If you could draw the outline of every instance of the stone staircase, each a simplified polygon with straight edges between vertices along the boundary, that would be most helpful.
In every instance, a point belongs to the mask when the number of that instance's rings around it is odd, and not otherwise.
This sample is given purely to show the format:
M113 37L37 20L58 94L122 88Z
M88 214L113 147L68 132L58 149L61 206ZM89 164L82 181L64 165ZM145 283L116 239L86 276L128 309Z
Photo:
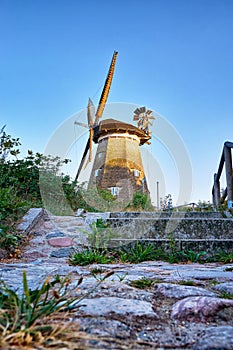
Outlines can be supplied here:
M228 251L233 250L233 217L223 217L223 214L219 212L174 212L170 213L164 212L117 212L110 213L108 221L115 232L120 234L119 240L124 243L131 242L137 240L145 241L156 244L160 247L166 248L172 241L176 243L178 249L192 249L196 251L204 250L213 252L217 250L223 250Z
M113 233L112 246L118 246L138 240L154 244L158 247L168 249L172 243L177 250L183 250L206 251L212 253L220 250L229 251L233 251L233 217L226 218L219 212L174 212L170 213L164 212L125 212L87 213L81 217L75 216L57 216L49 215L49 222L44 221L48 215L43 209L35 208L29 211L18 227L19 231L36 236L30 242L31 247L26 254L34 256L40 250L42 255L55 256L68 256L73 246L84 247L88 245L87 236L84 231L90 230L89 224L100 218L110 223Z

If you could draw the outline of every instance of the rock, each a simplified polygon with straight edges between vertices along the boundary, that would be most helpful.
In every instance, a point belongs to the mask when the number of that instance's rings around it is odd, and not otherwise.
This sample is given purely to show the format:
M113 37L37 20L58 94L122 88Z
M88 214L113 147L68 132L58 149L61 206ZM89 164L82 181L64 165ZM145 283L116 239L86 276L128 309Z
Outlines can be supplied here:
M36 259L44 257L48 257L48 254L44 253L45 252L35 251L31 251L29 252L25 252L23 255L24 258L32 259Z
M8 252L5 250L0 248L0 260L8 258Z
M133 316L140 316L151 317L156 318L157 316L153 310L151 303L145 301L129 299L125 299L117 297L99 297L101 298L86 299L77 304L79 310L83 311L86 314L94 316L108 316L113 313L124 316L128 315ZM76 302L74 302L70 307L74 307Z
M84 209L80 208L77 210L75 215L78 216L82 216L80 215L84 214L85 210L84 212Z
M97 219L102 219L104 222L109 219L110 215L110 212L98 213L96 213L88 212L86 216L85 221L86 224L90 224L97 221Z
M174 298L179 299L190 296L208 296L212 297L216 296L216 293L207 290L203 288L192 286L181 285L169 283L161 283L155 286L156 290L156 295L163 296L169 298Z
M140 290L127 285L114 279L117 276L113 275L112 274L109 281L107 280L102 282L99 287L94 290L91 294L92 298L101 297L118 297L124 299L135 299L145 301L151 303L153 298L153 293L148 292L144 290ZM84 281L80 287L82 294L88 293L88 289L89 291L93 286L93 281L91 280L86 280L88 281Z
M31 208L26 214L23 218L21 222L17 227L17 230L22 234L28 234L44 215L44 209L42 208Z
M61 247L68 247L73 245L74 244L73 239L72 239L68 237L61 237L57 238L52 238L48 240L48 244L52 246Z
M60 237L64 237L66 235L62 232L58 231L57 232L53 232L49 233L46 235L46 239L56 238Z
M216 315L219 311L227 307L233 307L233 300L224 299L212 297L206 297L200 296L198 297L188 297L179 301L173 305L172 310L171 317L175 319L191 321L192 322L205 322L209 318Z
M218 326L216 327L210 327L205 330L201 335L196 344L194 348L194 350L232 350L233 348L233 327L231 326Z
M80 331L85 331L86 333L101 336L105 336L118 337L126 338L130 336L130 330L128 326L121 322L116 320L97 319L91 318L78 318L77 321L80 325Z
M50 257L54 257L59 258L69 257L73 252L74 251L73 248L62 248L55 250L51 252Z
M213 288L221 292L225 292L233 295L233 282L229 282L225 283L222 283L214 286Z
M30 241L30 245L37 245L35 246L43 245L45 244L45 240L43 236L38 236L36 237L31 239Z

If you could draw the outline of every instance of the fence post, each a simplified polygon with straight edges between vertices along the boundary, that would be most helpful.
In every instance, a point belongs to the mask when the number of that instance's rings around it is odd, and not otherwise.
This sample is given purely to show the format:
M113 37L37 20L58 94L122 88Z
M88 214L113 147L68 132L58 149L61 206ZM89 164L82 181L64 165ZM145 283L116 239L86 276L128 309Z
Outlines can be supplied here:
M214 180L213 195L213 204L214 204L216 208L218 208L220 204L220 183L218 179L217 181L217 175L215 172L214 176Z
M224 147L225 169L226 175L227 191L227 195L228 201L232 201L233 200L232 181L232 161L231 148L229 147L225 144Z

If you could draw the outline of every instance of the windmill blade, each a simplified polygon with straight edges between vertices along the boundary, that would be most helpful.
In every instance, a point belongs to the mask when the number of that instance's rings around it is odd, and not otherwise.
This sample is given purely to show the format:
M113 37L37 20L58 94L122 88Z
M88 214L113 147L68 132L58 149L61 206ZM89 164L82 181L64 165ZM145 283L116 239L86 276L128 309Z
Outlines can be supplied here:
M89 97L87 108L87 112L88 126L91 127L93 126L93 118L95 115L95 107L93 102Z
M114 52L110 66L103 90L100 99L99 104L97 110L95 119L94 124L97 124L100 118L102 117L105 105L107 101L107 100L111 85L115 67L117 55L118 55L118 52L114 51Z
M139 110L140 110L140 114L145 113L146 109L146 107L140 107Z
M90 146L90 138L89 138L86 145L81 161L76 175L75 180L75 182L78 178L85 162L87 154L89 150Z
M135 114L139 116L140 114L140 109L138 107L134 112Z
M75 123L73 124L78 125L84 127L88 129L89 129L89 126L85 123L75 121Z
M90 128L89 133L89 146L90 144L89 151L89 162L93 161L92 160L92 152L93 146L92 148L93 142L93 135L94 131L93 128Z
M0 136L3 132L4 134L4 130L6 126L6 124L1 128L0 132Z
M139 107L133 112L137 115L140 116L142 114L146 112L146 107Z

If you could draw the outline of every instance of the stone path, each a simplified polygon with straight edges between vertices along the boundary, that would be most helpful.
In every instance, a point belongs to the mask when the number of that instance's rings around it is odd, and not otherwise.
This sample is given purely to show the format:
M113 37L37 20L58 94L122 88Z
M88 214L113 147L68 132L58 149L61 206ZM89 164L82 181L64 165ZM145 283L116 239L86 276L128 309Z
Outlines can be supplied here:
M49 217L43 216L34 227L29 229L30 240L22 252L20 259L6 262L0 264L0 277L12 288L22 294L22 272L26 270L30 289L34 289L49 276L66 276L70 273L71 279L71 294L76 295L78 300L95 286L107 272L115 271L110 277L101 283L88 297L79 302L78 308L74 301L71 312L72 322L82 331L94 337L95 340L86 340L85 345L87 349L190 349L198 350L207 349L233 349L233 300L225 297L229 294L233 294L233 264L173 264L157 261L145 262L138 264L95 264L84 267L68 265L68 257L73 249L80 249L87 244L86 234L81 231L88 229L88 225L82 217ZM136 288L132 283L143 278L154 280L151 286L143 289ZM82 283L77 289L77 282L82 275L84 279ZM30 226L26 217L23 227Z

